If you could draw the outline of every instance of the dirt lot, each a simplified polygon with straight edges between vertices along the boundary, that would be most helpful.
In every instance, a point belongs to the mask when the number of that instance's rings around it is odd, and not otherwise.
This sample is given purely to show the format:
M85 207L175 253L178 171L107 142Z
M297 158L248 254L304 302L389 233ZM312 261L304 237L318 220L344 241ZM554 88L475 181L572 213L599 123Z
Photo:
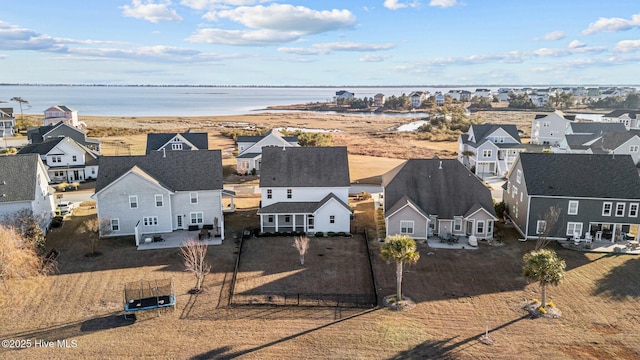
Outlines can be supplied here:
M77 227L84 216L92 216L93 208L85 207L48 237L48 245L61 251L59 276L4 283L0 311L0 338L31 340L31 349L0 349L0 358L51 358L240 358L255 359L292 357L358 359L366 358L531 359L547 358L560 359L634 359L640 357L640 315L638 311L640 291L640 256L589 254L562 249L556 250L567 263L566 282L549 289L550 298L564 314L560 319L529 319L522 307L522 302L539 297L538 285L526 283L521 275L521 258L534 244L518 242L512 229L505 229L506 239L503 246L481 245L478 250L430 249L420 244L421 260L405 272L404 292L418 303L415 309L400 313L385 309L366 310L307 307L226 307L238 243L232 236L244 224L255 222L254 211L239 212L227 218L229 234L223 245L210 248L208 259L213 265L212 273L205 280L206 293L191 296L187 292L194 284L193 276L183 271L177 249L137 252L130 239L102 240L97 247L104 255L93 258L84 257L89 249ZM134 323L122 319L122 285L129 280L173 277L176 286L177 304L175 311L139 313ZM383 296L394 292L394 266L372 256L378 295ZM372 202L356 203L356 222L372 218ZM292 265L291 255L268 250L265 254ZM488 325L494 344L486 346L477 340ZM54 348L34 348L35 340L54 341ZM56 340L75 340L75 347L61 348ZM369 243L376 252L380 243L373 241ZM321 258L312 256L307 260L312 264Z

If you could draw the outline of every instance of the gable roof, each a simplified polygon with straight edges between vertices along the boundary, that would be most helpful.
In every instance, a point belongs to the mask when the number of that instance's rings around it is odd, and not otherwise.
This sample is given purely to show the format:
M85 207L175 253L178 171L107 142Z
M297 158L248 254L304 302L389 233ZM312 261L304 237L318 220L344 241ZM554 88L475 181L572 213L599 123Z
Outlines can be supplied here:
M590 147L594 152L611 153L609 152L613 151L634 137L638 136L638 132L626 132L622 133L612 133L606 134L595 141Z
M573 122L568 125L571 129L574 134L593 134L600 135L613 132L622 133L626 133L627 129L623 123L592 122Z
M349 166L346 146L339 147L263 147L262 152L262 167L260 181L260 187L350 187Z
M531 195L580 197L634 199L640 199L640 178L636 167L630 155L575 154L520 153L519 160L529 196Z
M116 156L102 157L100 161L100 168L96 183L96 194L136 166L147 174L166 186L170 190L177 191L221 190L223 186L222 159L221 150L201 150L199 151L170 151L165 154L161 152L153 152L149 154L140 156Z
M31 201L35 199L36 179L39 158L37 154L21 154L10 156L0 156L0 185L0 204L3 203L21 201ZM41 181L48 181L46 178Z
M324 205L330 201L334 200L347 210L350 210L349 206L342 201L335 194L331 193L318 202L279 202L263 207L258 210L257 214L277 214L281 213L290 214L295 214L314 213Z
M625 114L628 114L631 119L637 119L639 114L640 114L640 110L617 109L609 113L603 115L603 117L606 117L617 118Z
M540 114L536 114L535 117L536 121L538 119L544 118L548 116L554 115L554 114L560 117L570 121L574 121L576 118L576 116L574 115L566 115L562 112L558 110L555 111L551 113Z
M411 159L382 175L382 183L385 190L385 217L390 211L404 196L408 199L425 213L431 215L436 215L441 218L452 219L456 216L461 216L467 213L476 203L481 205L486 211L493 215L495 213L490 190L485 186L456 159L445 159L441 160L435 159Z
M493 124L475 124L470 126L471 127L476 140L475 142L478 143L484 142L486 138L499 129L502 129L506 132L517 141L521 142L519 134L516 125L505 124L501 125Z
M146 153L148 154L153 151L159 150L175 137L179 135L181 136L195 147L200 150L208 150L208 134L200 132L192 132L188 131L183 133L148 133L147 136L146 149Z
M46 112L52 109L56 109L63 112L68 113L76 111L76 110L67 106L63 105L56 105L46 109L45 112Z
M99 144L99 139L87 138L87 137L85 132L77 128L64 123L63 120L55 124L47 125L29 129L27 133L29 141L32 143L36 143L41 142L48 138L54 137L67 136L72 138L77 142L84 145L95 144Z
M253 136L238 136L236 139L236 143L243 142L249 142L256 143L268 136L273 135L275 131L278 135L288 143L298 143L298 136L284 136L276 129L271 129L263 135Z
M39 143L29 144L25 145L17 154L26 154L33 153L43 155L47 154L56 146L62 141L66 138L59 137L61 138L51 138Z

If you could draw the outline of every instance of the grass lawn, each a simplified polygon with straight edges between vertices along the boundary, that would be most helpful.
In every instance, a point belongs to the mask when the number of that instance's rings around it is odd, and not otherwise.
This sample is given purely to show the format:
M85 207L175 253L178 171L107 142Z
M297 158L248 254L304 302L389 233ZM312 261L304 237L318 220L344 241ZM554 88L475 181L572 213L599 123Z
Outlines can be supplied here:
M533 247L532 243L520 243L510 229L504 229L506 237L503 247L483 244L475 251L431 249L419 244L421 258L417 264L408 268L404 276L405 294L417 301L417 306L409 312L396 312L383 308L370 310L315 307L226 306L238 245L232 234L246 224L256 221L250 212L239 212L228 217L228 237L222 246L210 247L208 259L213 265L212 273L205 278L205 293L198 295L187 294L195 281L192 275L184 272L177 249L137 252L130 239L101 240L97 248L104 255L92 258L83 256L90 250L84 236L78 233L78 225L93 209L83 207L62 227L49 235L48 246L60 250L60 275L4 283L0 311L0 338L44 341L75 340L76 348L59 348L0 349L0 358L214 358L342 358L346 359L439 357L455 359L487 358L634 359L640 357L640 317L638 310L640 291L640 256L589 254L557 248L559 256L567 261L566 281L548 291L550 298L563 313L560 319L529 319L522 307L523 302L540 296L537 284L527 284L521 275L521 256ZM241 266L239 277L244 281L252 277L263 286L279 286L304 271L286 242L254 245L262 239L254 239L246 258L256 260ZM177 305L175 310L140 312L135 323L122 320L122 286L126 281L173 277L176 287ZM380 297L394 292L395 282L394 266L373 255L376 286ZM336 247L317 243L307 258L308 269L313 269L321 260L339 260ZM334 277L354 286L355 271L342 274L342 269L360 266L349 256L336 265ZM373 207L371 201L355 203L357 217L372 218ZM484 332L487 323L494 345L484 345L477 340ZM302 280L285 285L305 288L314 285ZM369 243L375 253L379 243L373 240ZM278 279L268 277L273 274L286 274Z

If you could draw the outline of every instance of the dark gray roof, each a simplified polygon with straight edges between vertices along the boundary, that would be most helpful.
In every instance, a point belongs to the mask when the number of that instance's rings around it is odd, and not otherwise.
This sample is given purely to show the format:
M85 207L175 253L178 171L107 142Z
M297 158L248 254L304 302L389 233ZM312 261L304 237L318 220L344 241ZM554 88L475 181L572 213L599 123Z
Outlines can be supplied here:
M640 114L640 110L635 110L619 109L603 115L603 117L614 117L616 118L621 116L625 114L629 114L630 119L634 119L638 118L638 114Z
M46 155L48 153L59 143L65 139L61 137L59 138L52 138L42 142L38 143L25 145L17 154L25 154L34 153L42 155Z
M600 135L586 134L582 134L578 135L572 134L568 134L564 136L568 146L573 149L586 149L590 146L584 145L589 142L596 140Z
M517 141L520 142L520 137L516 125L502 124L504 125L488 124L477 124L475 125L471 125L476 139L476 143L483 143L487 136L488 136L498 129L502 128L504 130Z
M7 108L0 108L0 113L2 113L9 117L12 117L13 119L13 108L9 107Z
M238 155L237 158L251 158L251 159L261 155L261 153L243 153L245 154Z
M70 137L80 144L87 146L87 145L100 144L98 139L87 138L86 133L79 129L64 123L61 121L56 124L33 128L28 130L27 134L29 141L33 144L41 142L45 140L45 138L52 138L64 136L65 137Z
M137 166L171 190L176 191L218 190L223 188L222 159L220 150L202 150L198 151L169 151L165 154L157 152L141 156L124 156L102 157L100 161L100 169L96 183L96 193L102 189L134 167Z
M160 149L176 136L180 135L192 144L199 150L208 150L208 133L199 133L187 131L183 133L151 133L147 134L146 154Z
M262 167L260 181L260 187L350 187L349 167L346 147L263 147L262 152Z
M528 193L532 195L603 198L640 199L640 178L636 167L630 155L572 154L522 153L519 156Z
M595 122L575 122L570 124L572 130L574 134L604 134L614 132L622 133L626 133L627 129L623 123L617 123Z
M614 150L635 136L637 136L637 132L626 132L622 133L610 133L605 135L601 137L589 147L593 149L594 153L600 152L604 153L608 153Z
M273 131L277 131L278 130L270 129L265 135L257 136L238 136L236 139L236 143L241 142L249 142L256 143L268 136L272 134ZM282 137L286 142L291 143L298 143L298 137L296 136L282 136Z
M562 117L563 117L567 120L574 121L576 117L576 115L567 115L563 114ZM552 114L553 113L548 113L544 114L537 114L535 115L535 119L538 119L546 117Z
M338 201L341 205L347 209L350 207L342 201L335 194L331 193L318 202L279 202L260 208L257 213L260 214L306 214L313 213L326 203L332 199Z
M476 203L480 204L483 208L491 214L495 214L490 190L458 161L454 159L445 159L441 160L435 159L411 159L384 174L382 183L385 190L385 209L392 209L393 206L405 196L425 213L431 215L436 215L441 218L451 219L455 216L462 216ZM390 215L389 210L384 215Z
M0 203L20 201L34 201L36 185L36 177L39 158L37 154L22 154L11 156L0 156ZM42 181L46 181L44 178Z

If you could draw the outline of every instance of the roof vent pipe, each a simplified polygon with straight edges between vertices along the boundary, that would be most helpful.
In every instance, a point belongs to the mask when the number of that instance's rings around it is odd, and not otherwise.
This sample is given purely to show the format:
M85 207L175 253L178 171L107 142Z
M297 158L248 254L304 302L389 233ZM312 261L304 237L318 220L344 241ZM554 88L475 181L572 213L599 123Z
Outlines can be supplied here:
M163 147L162 149L163 151L163 158L166 158L166 148Z
M442 168L442 161L440 161L439 164L439 168L437 168L441 170Z

